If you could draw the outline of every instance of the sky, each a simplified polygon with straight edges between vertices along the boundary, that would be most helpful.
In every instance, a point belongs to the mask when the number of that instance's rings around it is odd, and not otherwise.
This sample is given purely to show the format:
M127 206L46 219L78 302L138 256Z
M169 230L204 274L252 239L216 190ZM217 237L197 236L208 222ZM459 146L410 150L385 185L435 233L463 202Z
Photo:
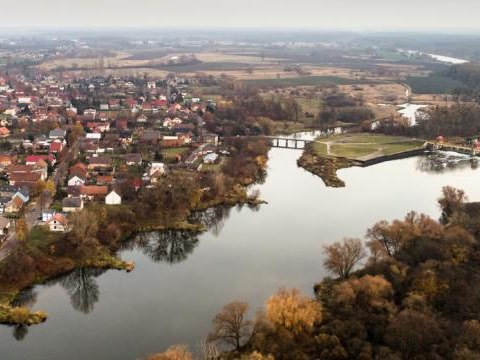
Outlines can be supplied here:
M179 1L171 0L26 0L19 1L0 0L0 27L155 27L222 28L227 27L246 28L267 27L372 30L400 29L409 30L429 29L446 30L463 29L467 30L480 29L478 18L480 11L480 0L292 0L183 0Z

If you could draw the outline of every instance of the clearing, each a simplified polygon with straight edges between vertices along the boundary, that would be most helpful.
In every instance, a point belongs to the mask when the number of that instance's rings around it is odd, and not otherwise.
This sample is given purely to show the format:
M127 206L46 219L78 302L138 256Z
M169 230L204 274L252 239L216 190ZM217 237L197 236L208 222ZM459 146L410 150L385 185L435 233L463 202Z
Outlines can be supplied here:
M382 156L395 154L417 149L421 148L425 141L406 137L363 133L349 134L334 136L326 138L317 138L313 146L317 154L325 156L343 157L348 159L364 161Z

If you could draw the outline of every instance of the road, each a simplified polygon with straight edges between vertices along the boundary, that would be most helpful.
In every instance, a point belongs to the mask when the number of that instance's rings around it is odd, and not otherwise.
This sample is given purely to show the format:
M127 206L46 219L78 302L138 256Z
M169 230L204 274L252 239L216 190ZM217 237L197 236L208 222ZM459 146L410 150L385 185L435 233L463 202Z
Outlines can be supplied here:
M11 231L8 236L6 240L0 248L0 262L2 261L17 247L18 243L14 231Z
M13 219L10 228L9 233L7 238L0 248L0 262L2 261L17 247L18 243L15 232L14 220ZM35 211L31 211L32 207L27 207L25 210L25 217L29 231L33 226L37 225L41 216L41 209L39 204L34 206Z

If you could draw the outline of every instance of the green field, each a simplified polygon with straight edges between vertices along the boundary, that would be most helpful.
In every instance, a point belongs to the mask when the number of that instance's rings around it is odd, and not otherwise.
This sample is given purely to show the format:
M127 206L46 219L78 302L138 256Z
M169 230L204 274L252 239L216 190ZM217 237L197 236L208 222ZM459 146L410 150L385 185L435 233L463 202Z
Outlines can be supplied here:
M329 156L343 157L355 160L367 160L382 156L395 154L420 148L425 141L404 137L361 133L357 134L340 135L327 138L323 137L317 139L313 146L318 155Z
M179 147L177 148L170 148L162 149L162 154L167 157L173 157L177 155L182 155L190 149L187 147Z
M371 83L375 82L371 80L357 80L344 78L333 76L306 76L304 77L287 78L279 79L260 79L244 80L244 84L251 85L261 87L278 87L301 86L322 86L345 85L349 85Z
M419 94L447 94L451 92L455 89L465 87L465 85L461 81L455 80L449 77L440 75L431 75L427 77L407 77L406 82L412 89L414 93Z

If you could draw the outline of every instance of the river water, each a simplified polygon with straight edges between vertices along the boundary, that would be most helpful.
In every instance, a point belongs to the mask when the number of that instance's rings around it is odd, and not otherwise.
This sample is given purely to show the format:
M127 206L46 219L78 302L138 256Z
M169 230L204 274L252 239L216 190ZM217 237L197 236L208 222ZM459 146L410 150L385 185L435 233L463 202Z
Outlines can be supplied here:
M450 185L464 189L472 200L480 200L480 172L467 164L438 171L432 170L424 156L384 163L366 168L351 168L342 170L338 173L348 186L337 189L325 187L321 180L296 166L296 159L301 155L299 150L271 149L268 174L264 184L258 186L262 197L268 203L256 209L247 208L217 209L203 215L204 221L212 223L211 230L197 237L179 233L144 235L121 253L122 258L135 261L136 267L132 273L88 270L76 271L47 285L38 286L24 294L23 303L48 312L49 318L45 324L28 328L0 327L0 360L33 359L37 360L66 359L135 359L148 353L162 351L171 344L185 343L195 350L211 328L211 320L224 304L234 300L247 300L253 310L263 305L268 296L282 286L298 288L311 295L313 285L327 274L322 268L322 246L346 237L363 237L368 227L378 220L403 217L411 209L439 218L436 201L443 186Z

